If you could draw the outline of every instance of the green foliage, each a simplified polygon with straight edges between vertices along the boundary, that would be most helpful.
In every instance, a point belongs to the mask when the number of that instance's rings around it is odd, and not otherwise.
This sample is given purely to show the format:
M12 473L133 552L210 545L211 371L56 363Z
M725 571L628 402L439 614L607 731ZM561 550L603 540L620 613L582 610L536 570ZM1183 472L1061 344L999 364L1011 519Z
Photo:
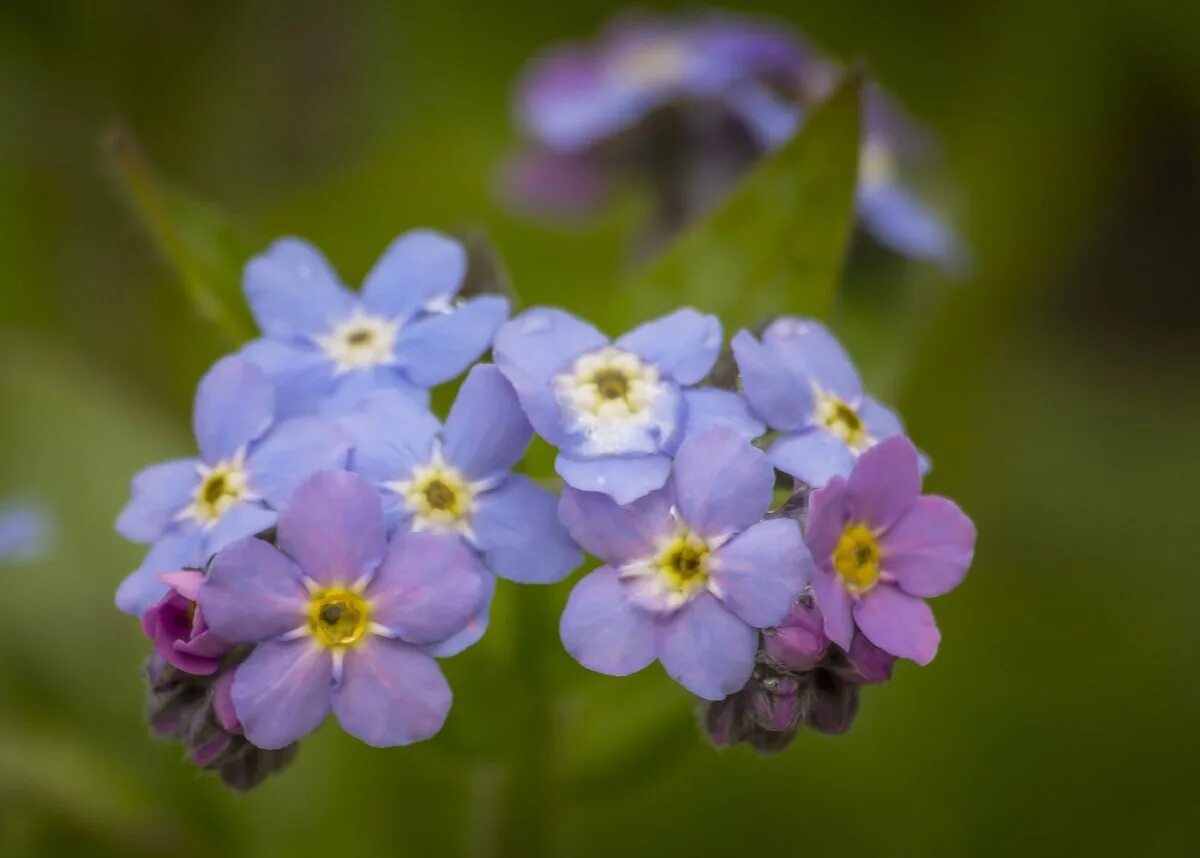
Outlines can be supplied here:
M832 305L852 223L861 123L862 78L852 71L828 100L815 108L796 137L752 171L705 220L686 230L667 251L627 284L626 297L636 309L635 318L648 318L687 303L720 316L728 329L757 324L767 316L788 313L823 317Z

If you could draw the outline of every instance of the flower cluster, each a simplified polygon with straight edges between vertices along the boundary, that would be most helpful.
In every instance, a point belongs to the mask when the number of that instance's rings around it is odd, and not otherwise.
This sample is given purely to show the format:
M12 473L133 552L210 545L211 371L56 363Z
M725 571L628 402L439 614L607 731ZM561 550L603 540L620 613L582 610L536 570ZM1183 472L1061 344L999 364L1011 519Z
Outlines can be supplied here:
M706 383L725 347L720 320L686 307L614 339L560 309L533 308L507 322L507 302L491 295L456 301L467 264L453 239L420 230L397 239L357 296L343 288L315 249L295 240L281 241L246 267L245 292L266 335L215 365L199 383L193 415L199 456L152 466L136 476L117 530L150 546L144 561L117 589L117 606L138 616L154 651L146 669L152 731L183 743L194 763L245 789L290 762L300 741L332 713L343 729L372 746L405 745L433 737L447 719L453 695L435 659L456 655L484 636L497 579L523 584L555 584L581 565L585 549L602 563L573 586L560 622L561 643L586 668L621 677L659 662L670 676L710 706L706 720L717 744L747 741L762 749L782 748L802 723L829 732L845 731L858 703L858 686L887 679L897 657L928 664L937 650L939 633L924 599L951 590L968 571L974 527L951 501L920 495L923 463L894 412L864 393L853 364L830 332L814 320L777 319L758 337L738 331L728 353L740 376L725 388ZM517 471L535 432L556 449L561 494ZM444 422L429 410L428 385L467 372ZM775 487L794 480L795 493L780 506ZM470 365L490 349L496 362Z
M781 26L713 14L672 18L621 17L591 43L569 44L550 50L529 67L517 96L517 113L530 146L508 166L507 191L516 204L537 213L559 216L587 214L597 209L621 182L631 181L649 189L658 206L651 238L664 239L709 207L755 162L793 137L812 108L831 93L841 73L839 67L800 36ZM927 134L904 115L877 84L868 85L857 204L861 224L875 239L898 253L959 269L965 254L956 236L936 213L910 190L909 172L932 158L933 147Z

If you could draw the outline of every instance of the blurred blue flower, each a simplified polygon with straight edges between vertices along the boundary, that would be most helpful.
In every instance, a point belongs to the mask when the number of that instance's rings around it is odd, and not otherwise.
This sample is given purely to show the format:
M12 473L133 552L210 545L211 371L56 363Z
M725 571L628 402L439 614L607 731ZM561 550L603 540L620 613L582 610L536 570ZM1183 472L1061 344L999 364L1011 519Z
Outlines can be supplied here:
M823 487L834 475L848 476L857 457L879 441L903 433L903 426L896 413L864 392L856 369L839 342L825 326L813 320L785 316L767 327L760 342L744 329L733 338L732 347L742 381L743 391L753 411L772 429L782 433L767 450L772 465L811 487Z
M314 471L344 466L348 454L349 442L335 423L321 418L299 418L278 423L274 388L261 370L241 358L229 357L217 362L199 383L192 418L201 457L169 461L144 469L132 479L132 498L120 514L115 528L129 540L153 545L139 569L126 578L117 590L116 605L125 612L140 615L162 598L168 589L157 575L187 567L202 568L214 553L237 540L273 527L280 509L298 484Z
M711 371L723 342L720 320L687 307L638 327L613 343L593 326L557 309L535 308L506 323L497 334L494 348L495 362L514 388L533 428L560 451L555 464L557 473L573 488L606 494L625 504L663 486L670 472L671 457L684 437L714 426L728 426L750 439L764 431L738 394L696 385Z
M495 331L509 313L506 299L487 295L460 302L454 300L467 272L467 256L461 244L432 230L412 230L396 239L368 274L360 296L344 288L331 266L313 246L296 239L282 239L246 266L245 289L251 310L265 336L244 347L242 355L263 369L278 386L280 417L326 412L337 413L353 406L364 394L380 388L401 389L420 402L427 402L427 389L458 376L488 349Z
M473 367L462 386L443 428L429 412L396 391L381 391L367 397L341 421L354 444L350 468L373 482L381 491L390 528L452 535L479 554L490 573L520 583L556 583L578 566L583 558L558 518L556 496L523 475L510 473L531 441L532 430L509 383L494 365ZM491 574L485 576L485 597L479 612L461 633L430 650L438 656L451 655L478 641L486 629L495 580Z
M566 650L588 669L619 676L637 672L657 659L674 679L702 698L716 701L740 690L751 676L759 641L758 630L782 622L805 585L810 561L798 523L788 517L762 521L771 503L775 474L765 455L729 428L716 428L688 439L680 446L669 484L624 507L602 494L564 489L559 512L573 538L607 564L581 580L571 593L559 627Z
M297 490L278 520L277 547L257 538L246 538L221 551L214 559L198 597L210 629L226 641L258 645L236 670L232 687L232 706L246 736L258 748L282 749L315 729L332 709L344 729L372 746L404 745L429 738L439 731L451 706L451 689L436 662L423 648L457 634L478 610L482 589L478 560L457 540L433 534L398 533L389 543L378 491L363 479L347 472L326 471L308 478Z
M0 563L23 563L36 561L43 557L49 549L50 535L50 524L48 514L38 505L20 502L9 502L0 508Z

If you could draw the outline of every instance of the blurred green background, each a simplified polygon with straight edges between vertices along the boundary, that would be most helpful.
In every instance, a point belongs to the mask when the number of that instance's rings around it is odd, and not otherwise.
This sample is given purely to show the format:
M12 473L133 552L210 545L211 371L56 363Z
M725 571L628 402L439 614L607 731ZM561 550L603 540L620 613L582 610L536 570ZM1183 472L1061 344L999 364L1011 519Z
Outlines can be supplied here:
M295 767L247 797L229 794L144 731L139 663L147 650L135 623L111 608L112 589L141 556L110 529L137 467L192 450L187 421L195 380L226 347L195 314L111 181L99 143L116 120L133 129L160 170L262 238L294 233L314 240L355 284L392 236L408 227L486 224L525 302L554 302L622 329L637 320L606 316L606 292L622 272L627 225L619 212L590 230L553 230L510 217L494 197L497 161L516 144L509 111L510 83L532 51L563 36L588 36L619 7L606 2L267 3L77 1L0 6L0 495L38 495L58 519L55 553L40 566L5 568L0 644L0 853L7 855L523 855L522 834L503 813L510 777L537 754L549 778L520 819L541 818L554 854L644 856L761 854L1195 854L1200 794L1200 581L1196 489L1200 481L1200 298L1194 257L1200 236L1200 41L1194 3L1043 0L965 3L771 2L737 7L783 17L843 58L858 57L943 138L946 169L967 203L964 229L978 257L975 282L953 287L934 271L858 249L835 320L878 390L896 401L936 465L929 488L956 497L980 525L979 559L964 587L935 603L945 642L931 667L900 666L894 683L868 691L855 730L840 739L805 734L782 756L713 751L700 739L689 698L656 668L626 680L589 675L560 650L552 616L571 585L547 589L537 618L502 585L491 635L447 666L458 700L444 735L420 747L374 752L329 725L305 742ZM511 656L520 636L544 641L544 664L530 673ZM529 702L541 690L551 695L548 714ZM524 744L542 730L553 738L536 749Z

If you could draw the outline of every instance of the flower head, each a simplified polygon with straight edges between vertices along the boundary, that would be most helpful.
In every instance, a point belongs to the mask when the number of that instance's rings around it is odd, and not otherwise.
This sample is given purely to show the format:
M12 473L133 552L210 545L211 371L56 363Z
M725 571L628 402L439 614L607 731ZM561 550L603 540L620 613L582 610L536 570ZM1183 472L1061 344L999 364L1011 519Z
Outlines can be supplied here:
M766 457L731 429L714 428L686 440L679 448L668 484L623 507L606 495L564 489L559 512L575 540L607 564L581 580L572 592L559 627L566 649L587 668L612 675L628 675L658 659L671 676L700 697L714 701L743 688L754 666L759 630L780 623L805 583L808 556L797 523L787 518L761 521L771 502L774 474Z
M773 466L812 487L824 486L834 475L848 476L856 458L879 441L903 433L903 424L894 412L864 392L858 373L842 346L823 324L810 320L786 316L768 325L760 341L744 330L731 341L745 396L754 412L782 435L770 446L769 453Z
M556 496L524 476L510 472L528 447L533 432L510 384L494 365L474 366L462 385L444 427L427 410L392 390L370 395L341 421L355 444L350 468L374 483L382 495L390 529L443 534L462 542L481 557L486 568L500 577L521 583L552 583L562 579L581 563L581 555L558 518ZM436 647L437 655L450 655L477 641L486 629L494 583L489 574L479 615L458 635Z
M477 559L456 540L433 534L399 533L388 543L379 495L369 483L351 473L328 471L313 476L299 487L278 521L277 547L256 538L244 539L216 555L198 597L211 629L229 642L257 644L237 670L232 687L233 708L249 741L261 748L282 748L314 730L332 709L345 730L374 746L403 745L429 738L439 731L450 709L451 691L437 664L424 648L456 635L478 610L483 584Z
M535 307L503 326L497 336L494 352L497 365L513 386L534 430L560 450L555 469L568 485L580 490L606 494L624 504L663 486L670 474L670 458L684 438L715 426L730 427L749 439L761 434L763 428L736 393L694 386L710 372L721 346L720 321L688 307L643 325L612 342L592 326L560 310Z
M202 611L196 601L204 576L198 571L184 570L159 575L159 579L171 589L165 596L142 615L143 632L154 643L155 652L167 663L180 670L193 675L209 675L216 672L230 645L209 630Z
M360 295L347 290L325 258L312 246L297 239L281 239L245 267L245 291L251 310L265 336L247 346L241 354L267 372L278 385L280 413L289 415L344 411L369 391L386 388L403 390L419 402L427 400L427 389L457 376L489 348L493 334L508 312L507 300L496 296L483 296L456 303L455 298L466 276L467 256L460 243L431 230L412 230L396 239L367 276Z
M870 643L887 653L925 664L934 658L941 637L925 598L946 594L964 578L974 555L975 529L970 519L948 498L922 495L917 451L908 439L900 435L876 445L860 457L847 480L837 475L812 495L805 538L816 566L811 585L823 617L824 634L844 650L851 650L856 628Z
M118 531L129 540L152 545L141 567L122 582L115 599L120 610L140 615L163 596L169 587L158 578L160 572L203 567L215 552L241 538L264 531L274 525L279 510L302 480L317 470L343 467L349 450L348 440L333 422L318 418L300 418L278 422L274 387L260 368L233 356L219 361L201 380L195 400L193 422L201 457L164 462L141 471L133 480L132 497L115 524Z

